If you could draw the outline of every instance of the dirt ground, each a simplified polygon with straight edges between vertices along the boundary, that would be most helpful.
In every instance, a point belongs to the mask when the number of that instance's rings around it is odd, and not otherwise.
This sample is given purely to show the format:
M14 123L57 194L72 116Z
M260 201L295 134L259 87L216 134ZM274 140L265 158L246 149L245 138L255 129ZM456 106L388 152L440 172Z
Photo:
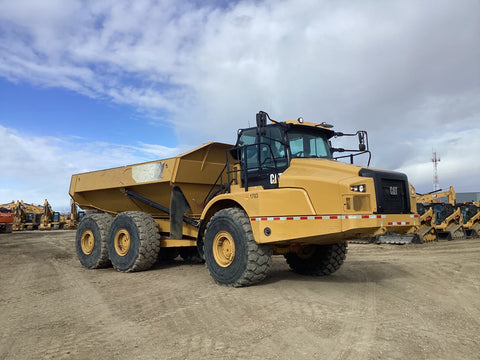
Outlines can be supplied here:
M329 278L312 278L298 275L290 271L283 257L275 257L269 277L259 285L245 288L229 288L216 285L203 264L192 265L181 263L157 264L150 271L128 274L120 273L112 269L90 270L82 268L76 257L74 247L75 231L0 233L0 359L318 359L480 359L480 239L407 246L350 244L347 260L341 269Z

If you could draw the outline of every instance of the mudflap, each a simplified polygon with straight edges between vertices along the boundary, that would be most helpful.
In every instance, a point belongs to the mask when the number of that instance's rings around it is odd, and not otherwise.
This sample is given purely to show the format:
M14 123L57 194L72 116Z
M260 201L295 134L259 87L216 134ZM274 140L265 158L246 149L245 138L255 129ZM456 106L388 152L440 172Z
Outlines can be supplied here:
M392 244L401 245L413 243L414 244L420 244L423 242L422 241L418 234L397 234L394 233L390 234L386 234L377 236L375 242L378 244Z

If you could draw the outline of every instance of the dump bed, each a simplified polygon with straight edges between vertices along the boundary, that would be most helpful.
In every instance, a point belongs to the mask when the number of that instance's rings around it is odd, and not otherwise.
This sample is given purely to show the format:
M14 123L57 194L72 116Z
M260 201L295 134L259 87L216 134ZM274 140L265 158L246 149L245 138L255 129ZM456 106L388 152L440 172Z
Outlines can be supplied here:
M157 209L126 195L125 190L133 191L148 199L165 207L169 207L173 187L178 185L191 208L190 217L200 217L207 196L225 167L227 151L234 146L221 143L210 142L176 157L167 159L103 170L77 174L72 176L69 193L82 209L96 209L115 214L125 211L143 211L160 217L166 214Z

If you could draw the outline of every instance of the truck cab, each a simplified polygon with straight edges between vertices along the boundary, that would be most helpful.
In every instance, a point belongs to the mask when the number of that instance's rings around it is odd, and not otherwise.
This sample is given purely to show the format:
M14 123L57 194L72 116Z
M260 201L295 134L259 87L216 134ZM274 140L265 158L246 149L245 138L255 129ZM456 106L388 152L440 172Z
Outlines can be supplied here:
M336 133L323 126L314 124L304 125L303 121L297 123L291 122L275 123L269 126L263 125L251 128L239 130L236 146L231 152L232 156L241 163L242 173L242 184L248 190L248 186L262 186L266 188L278 188L278 178L290 165L292 158L316 158L333 159L332 150L329 140Z

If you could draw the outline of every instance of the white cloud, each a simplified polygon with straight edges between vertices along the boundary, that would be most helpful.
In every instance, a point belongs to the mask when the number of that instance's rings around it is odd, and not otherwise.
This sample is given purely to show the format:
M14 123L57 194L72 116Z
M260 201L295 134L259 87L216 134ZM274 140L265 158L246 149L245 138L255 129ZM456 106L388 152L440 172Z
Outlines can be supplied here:
M7 203L13 200L22 200L39 204L43 204L45 197L55 207L67 207L69 203L68 190L72 174L120 166L175 156L184 150L179 148L169 148L161 146L148 144L139 144L126 146L115 144L96 142L91 142L76 138L62 139L51 137L38 137L19 133L14 130L0 126L0 142L2 146L2 156L0 160L0 168L9 170L3 172L0 181L0 203Z
M439 167L440 179L469 191L479 190L473 179L479 175L472 167L476 160L471 134L478 133L480 118L480 4L473 0L446 0L370 2L330 1L241 1L224 8L192 2L138 0L134 2L113 0L93 1L45 1L41 6L32 1L0 2L0 31L5 35L0 47L0 75L14 81L28 81L47 86L60 86L88 95L135 106L144 111L167 110L180 143L192 146L211 140L234 143L237 128L254 124L256 111L263 109L279 120L303 117L307 120L331 122L340 131L369 130L374 166L405 170L420 188L426 188L432 177L430 157L433 148L445 159ZM462 173L473 173L468 180ZM458 137L456 142L448 137Z

